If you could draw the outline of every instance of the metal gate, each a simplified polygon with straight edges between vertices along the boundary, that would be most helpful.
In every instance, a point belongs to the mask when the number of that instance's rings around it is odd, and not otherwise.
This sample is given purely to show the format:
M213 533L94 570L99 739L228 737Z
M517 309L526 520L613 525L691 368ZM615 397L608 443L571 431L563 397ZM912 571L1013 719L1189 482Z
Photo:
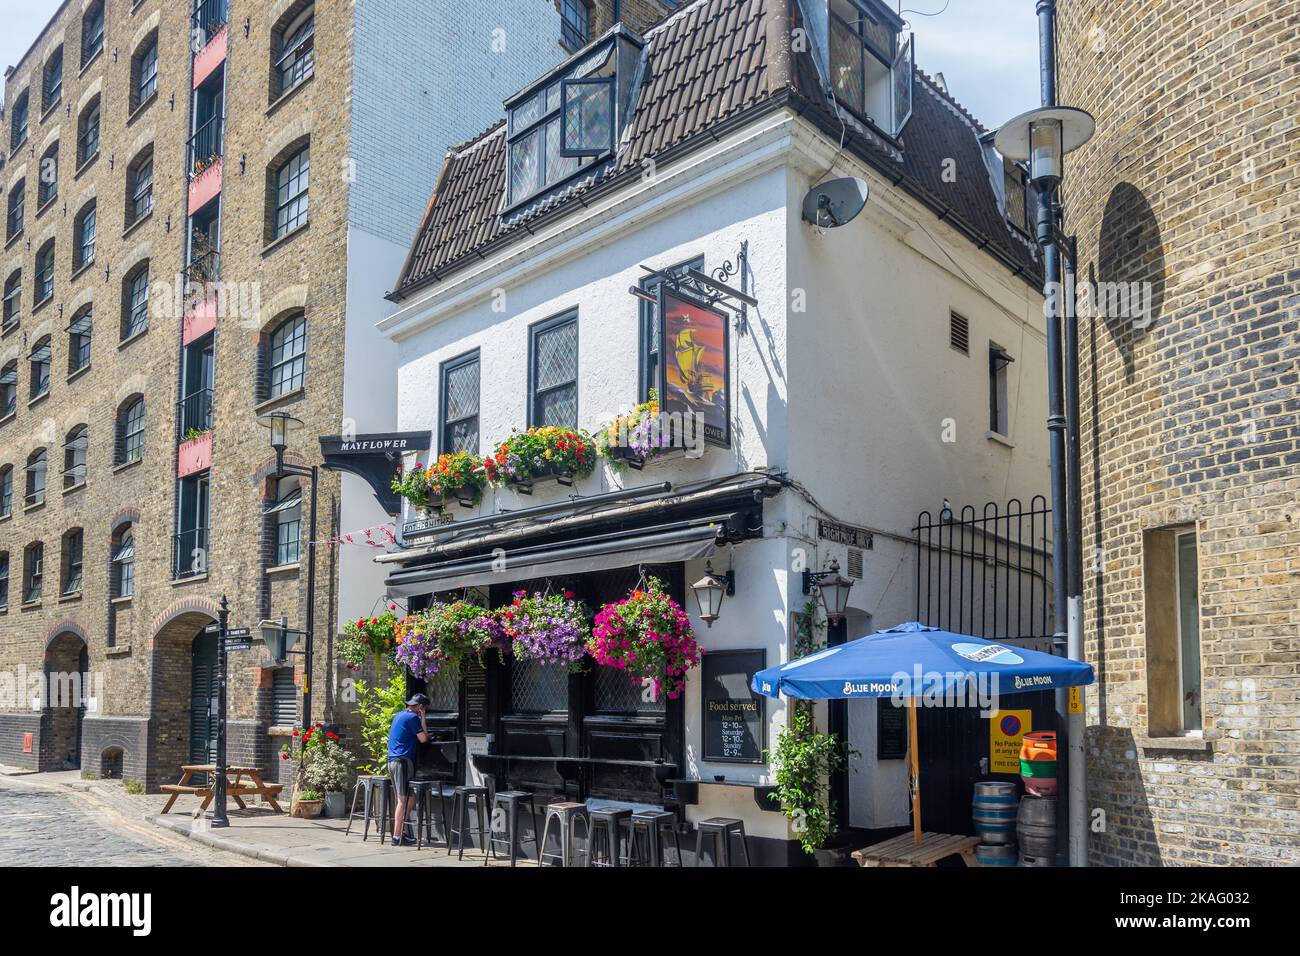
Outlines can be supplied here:
M914 533L917 551L916 618L926 625L1040 651L1052 653L1051 512L1044 497L1035 496L1027 508L1015 498L1003 508L992 502L978 510L969 505L956 512L946 507L935 516L929 511L920 513ZM984 779L1018 782L1018 775L989 772L990 720L973 707L918 707L922 824L927 831L974 834L971 811L974 782ZM999 696L999 710L1029 711L1033 730L1055 729L1054 697L1049 691Z

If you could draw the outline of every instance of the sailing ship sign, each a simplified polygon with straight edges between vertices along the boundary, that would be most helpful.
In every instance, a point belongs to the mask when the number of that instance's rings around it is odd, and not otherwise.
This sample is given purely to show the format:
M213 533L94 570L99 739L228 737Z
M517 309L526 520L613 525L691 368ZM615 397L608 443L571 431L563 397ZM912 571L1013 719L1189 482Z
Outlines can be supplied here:
M658 314L662 360L659 364L659 394L661 415L688 418L702 425L705 442L726 447L730 445L730 349L728 316L717 308L665 284L660 286Z

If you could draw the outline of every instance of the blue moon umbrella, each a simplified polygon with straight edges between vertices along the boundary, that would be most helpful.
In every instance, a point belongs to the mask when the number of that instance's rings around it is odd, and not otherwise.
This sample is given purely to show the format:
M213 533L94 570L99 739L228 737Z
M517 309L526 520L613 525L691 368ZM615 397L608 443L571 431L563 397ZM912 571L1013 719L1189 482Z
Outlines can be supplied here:
M770 697L784 696L810 700L889 697L907 701L915 836L918 846L921 841L916 699L947 701L977 680L994 693L1015 693L1087 685L1096 681L1092 666L1086 663L941 630L912 622L757 672L752 681L753 692Z

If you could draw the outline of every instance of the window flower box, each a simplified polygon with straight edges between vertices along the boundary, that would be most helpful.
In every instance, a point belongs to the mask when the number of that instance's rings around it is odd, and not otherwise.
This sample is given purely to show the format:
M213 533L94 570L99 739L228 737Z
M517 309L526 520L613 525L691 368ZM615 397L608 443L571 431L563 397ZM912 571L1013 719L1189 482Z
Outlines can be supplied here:
M418 509L427 512L442 512L451 501L467 508L476 507L481 501L487 482L482 459L465 452L440 455L435 462L427 466L418 462L413 468L399 472L392 481L392 489Z
M576 480L588 477L594 470L598 455L596 444L586 432L567 428L546 426L515 433L499 445L495 453L484 460L483 471L488 481L495 487L511 487L523 494L530 494L536 483L552 479L563 485L572 485Z
M595 439L600 456L607 460L616 472L628 467L641 471L647 462L662 458L683 448L685 436L677 434L681 422L662 417L657 395L652 389L649 400L634 407L630 412L618 416L596 435Z

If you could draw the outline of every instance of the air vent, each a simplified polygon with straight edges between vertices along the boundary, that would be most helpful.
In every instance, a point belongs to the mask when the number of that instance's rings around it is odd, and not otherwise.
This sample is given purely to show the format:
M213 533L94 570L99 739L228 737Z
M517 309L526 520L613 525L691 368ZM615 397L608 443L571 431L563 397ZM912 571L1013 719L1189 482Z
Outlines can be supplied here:
M964 317L954 312L950 314L950 343L952 348L964 354L969 355L969 342L970 338L969 321Z
M847 571L849 578L856 579L863 579L863 551L857 548L847 548Z

